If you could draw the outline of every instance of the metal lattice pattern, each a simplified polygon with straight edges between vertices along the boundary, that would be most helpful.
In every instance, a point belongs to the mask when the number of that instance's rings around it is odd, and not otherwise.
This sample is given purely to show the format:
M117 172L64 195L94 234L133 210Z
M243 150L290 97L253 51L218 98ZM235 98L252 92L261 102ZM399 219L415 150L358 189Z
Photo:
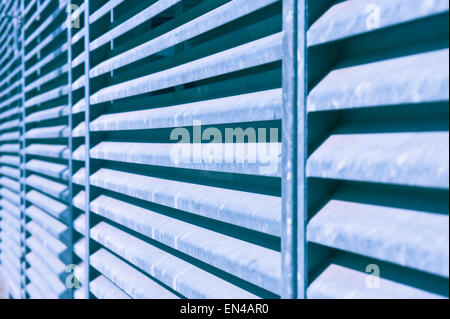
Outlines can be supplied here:
M440 298L449 296L448 120L449 86L448 59L448 1L400 0L311 0L7 0L0 3L0 267L12 298Z

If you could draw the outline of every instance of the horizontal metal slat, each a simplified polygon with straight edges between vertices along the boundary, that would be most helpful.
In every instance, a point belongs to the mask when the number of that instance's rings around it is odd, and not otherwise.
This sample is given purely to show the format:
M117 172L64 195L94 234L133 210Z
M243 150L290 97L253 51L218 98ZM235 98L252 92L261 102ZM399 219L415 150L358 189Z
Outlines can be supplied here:
M15 119L10 121L2 123L0 126L0 130L4 130L20 126L20 122L21 123L19 119Z
M25 92L27 93L32 90L36 88L40 89L39 88L49 82L57 78L68 71L68 66L69 65L65 64L60 67L59 67L48 73L40 77L39 77L34 81L30 83L25 86Z
M55 274L60 277L63 275L67 275L66 266L53 252L49 250L44 246L42 244L40 240L33 236L26 239L26 244L31 250L33 252L40 256L42 260L46 263L48 267L52 269Z
M112 283L106 278L101 275L89 283L90 291L93 295L99 299L130 299L130 297L116 286Z
M44 229L49 233L60 240L65 241L69 241L69 228L65 225L59 221L43 211L35 206L31 205L25 211L26 215L36 222Z
M26 258L30 265L43 277L50 290L60 298L68 297L68 293L65 286L58 277L43 261L37 254L31 252L26 255Z
M214 29L271 4L279 0L257 0L253 1L241 0L233 0L193 20L158 37L100 63L92 68L90 72L90 77L95 77L110 71L124 66L159 52ZM112 33L105 35L105 38L99 38L100 41L96 44L95 41L91 42L91 46L94 44L99 45L103 44L107 38L111 38Z
M21 178L20 177L20 170L17 168L15 168L7 166L1 166L0 169L0 173L7 176L17 179Z
M32 203L39 208L45 211L54 217L67 223L69 222L68 216L69 212L68 207L60 202L32 189L31 191L27 192L26 197L27 200Z
M56 107L32 113L26 117L25 122L28 123L38 122L50 119L66 116L68 115L68 110L67 106L60 106Z
M30 232L33 236L39 240L40 244L55 256L61 259L65 258L68 252L66 245L59 240L55 238L51 235L34 221L31 221L26 224L26 230Z
M58 299L59 297L56 293L52 291L52 290L47 282L41 274L35 267L31 267L25 270L26 277L27 276L31 282L33 282L45 300L46 299Z
M0 115L0 119L8 118L9 117L15 115L20 112L21 112L21 109L18 107L14 107L10 109L1 113Z
M59 87L50 90L44 93L40 94L25 101L25 107L29 107L34 105L43 103L63 96L67 94L69 91L67 84Z
M20 144L10 143L8 144L2 144L0 147L0 152L17 153L19 153L20 149Z
M10 133L5 133L1 135L0 136L0 141L6 141L15 140L19 140L20 137L20 133L18 132L8 132Z
M39 173L56 178L61 179L68 180L68 169L67 165L60 164L56 163L34 159L32 159L26 163L26 169L35 172Z
M25 30L29 28L31 24L33 24L36 20L40 19L40 16L43 10L45 10L52 1L50 0L45 0L45 1L39 4L36 9L33 13L27 20L23 27ZM32 6L36 1L37 0L30 0L30 2L25 10L25 14L27 15Z
M89 19L89 23L92 24L99 19L114 9L121 4L124 0L111 0L109 1L108 1L96 11L90 14Z
M131 130L165 128L175 127L192 126L196 123L201 123L201 125L205 125L259 121L265 121L281 119L282 107L282 89L269 90L234 96L167 107L138 111L102 115L90 123L90 131L97 131Z
M314 23L310 28L307 35L307 42L309 46L316 45L357 35L379 29L393 26L402 23L410 22L419 19L433 15L449 11L449 5L448 1L444 0L422 1L424 0L392 0L388 1L378 0L363 1L355 0L350 0L338 3L333 6Z
M18 234L20 234L21 226L20 220L15 218L16 217L9 214L4 214L1 221L2 225L6 227L3 228L10 228L8 229L12 232L11 233L15 232Z
M82 260L85 260L86 256L86 250L85 252L86 245L85 241L87 240L85 238L81 238L74 244L73 249L73 250L78 257Z
M68 137L69 135L69 129L68 127L64 125L59 125L61 126L48 127L44 127L36 128L32 129L25 133L25 137L28 139L40 139L59 138Z
M90 209L97 214L149 237L166 245L223 270L254 284L276 293L280 293L281 269L281 256L279 252L265 248L181 221L130 204L107 196L102 195L91 202Z
M308 159L306 172L309 177L329 178L406 185L449 189L449 132L411 132L401 133L355 134L339 134L331 135Z
M41 144L32 144L25 149L25 153L27 154L48 157L68 159L69 157L69 150L67 146L65 145L61 145Z
M84 167L82 167L73 175L72 179L73 183L77 184L81 186L84 186L85 184L86 176L86 172Z
M20 158L19 156L3 155L4 156L0 156L0 163L9 164L7 165L15 166L19 166L20 164Z
M72 137L80 137L85 136L86 132L86 127L85 122L82 122L76 126L72 131Z
M376 289L370 288L366 285L368 273L355 270L336 264L330 264L321 275L307 288L307 297L310 299L397 299L428 299L443 298L441 296L418 289L398 282L380 278L379 288Z
M195 184L144 176L102 168L89 177L92 185L163 205L192 213L276 236L280 236L281 218L281 198L277 197ZM208 197L202 196L209 193Z
M85 55L84 51L77 56L73 58L72 63L72 68L74 68L76 67L82 63L84 63L85 59Z
M276 176L281 177L281 143L235 143L221 144L217 143L203 144L180 144L146 143L102 142L90 150L90 157L98 159L167 167L171 167L210 171L244 174Z
M146 243L139 239L112 226L104 222L101 222L91 229L91 238L117 254L158 280L164 283L187 298L234 298L238 299L243 298L256 298L256 296L213 275L195 266Z
M5 210L14 215L18 218L20 218L20 210L18 206L5 199L2 198L0 201L0 206Z
M27 291L31 299L44 299L44 298L34 283L30 282L26 287L26 291Z
M51 63L60 55L67 50L69 44L65 43L50 53L45 56L40 58L37 63L32 66L28 68L24 71L25 76L27 77L31 74L47 66Z
M2 188L1 190L0 188L0 194L2 197L6 199L13 204L14 204L17 206L21 205L20 204L20 195L16 194L18 193L13 192L6 188Z
M73 225L74 229L80 233L80 234L84 235L85 231L85 222L86 218L85 214L80 214L75 220L73 223ZM74 201L75 203L75 200Z
M365 107L374 107L392 105L447 101L449 100L449 49L445 49L407 56L339 69L331 71L319 84L312 89L307 99L307 108L309 112L315 111L334 110Z
M0 179L0 185L1 185L10 189L17 192L20 192L20 183L7 177L3 176Z
M277 61L281 59L282 55L282 43L283 33L278 33L210 56L169 69L101 89L90 96L90 104L96 104L150 92L221 75Z
M32 60L34 56L39 56L42 50L58 37L66 31L66 22L65 22L48 36L47 36L45 40L41 40L37 46L33 48L30 52L26 53L23 58L26 62ZM67 43L64 45L58 46L56 50L48 54L56 53L58 54L67 50ZM42 65L40 64L49 61L42 59L37 59L38 61L36 64L26 69L25 73L30 70L33 70L36 65ZM38 69L40 68L35 68Z
M90 264L94 267L102 274L121 289L128 295L136 299L178 299L177 296L137 270L120 259L116 257L104 249L101 249L90 256Z
M68 186L48 179L46 178L35 175L31 175L26 178L26 183L30 186L47 194L64 201L69 201L69 191Z
M77 33L72 35L72 37L71 42L73 46L75 44L83 38L86 32L84 27L77 32ZM78 57L72 60L72 68L76 67L77 66L82 62L84 61L84 50ZM81 61L78 59L80 56L81 54L83 57L83 61ZM84 2L83 5L84 7Z
M449 215L442 215L433 213L388 207L336 200L331 200L312 218L307 227L307 237L309 241L395 263L428 272L447 277L449 276Z
M85 145L80 145L72 154L72 159L80 161L85 161L86 159L86 149Z
M122 35L145 22L153 18L164 11L182 1L180 0L160 0L139 12L137 14L113 28L94 40L90 42L89 49L92 51Z

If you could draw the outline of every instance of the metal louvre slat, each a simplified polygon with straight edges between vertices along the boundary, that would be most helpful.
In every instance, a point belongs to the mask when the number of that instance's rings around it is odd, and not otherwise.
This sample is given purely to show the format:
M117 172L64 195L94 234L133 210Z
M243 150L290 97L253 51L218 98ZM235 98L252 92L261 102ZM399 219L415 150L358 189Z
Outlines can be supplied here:
M20 205L21 201L20 190L20 133L21 121L20 110L22 102L21 95L22 88L21 83L21 63L22 59L18 53L19 43L19 26L17 21L12 23L3 17L6 14L15 15L19 13L19 1L10 1L1 3L2 17L0 48L0 177L0 271L9 294L14 298L21 298L21 255L22 251L21 234L21 220Z
M279 253L244 241L235 239L197 226L161 215L106 196L100 196L91 203L91 210L97 214L129 228L171 247L181 251L193 257L215 266L244 279L273 291L277 291L280 274L278 259L280 258ZM205 243L208 237L208 244Z
M281 155L281 144L272 143L220 144L216 143L209 146L208 151L212 154L209 158L209 163L196 163L195 158L191 151L195 147L189 144L177 146L179 148L174 148L173 144L141 143L132 143L102 142L90 150L90 154L91 158L106 160L140 164L158 166L163 166L232 173L258 175L268 175L280 177L281 173L279 165L271 170L268 164L258 163L254 163L253 159L257 157L260 153L268 154L271 148L276 149L276 152L270 152L272 158L268 158L267 162L275 163ZM223 154L229 149L238 149L242 149L237 157L233 159L233 163L222 163ZM174 149L183 154L189 154L189 156L180 155L178 164L174 159Z
M133 298L144 299L155 299L159 298L166 299L174 299L178 297L138 271L125 262L122 261L104 249L100 249L90 257L91 265L94 267L113 283L114 283L127 294Z
M110 299L153 298L449 298L449 167L449 94L448 1L396 0L3 0L0 4L0 271L10 298L87 298Z
M92 294L98 299L130 299L130 297L107 279L101 275L97 277L97 278L90 282L90 289Z
M448 166L449 158L444 149L448 149L449 137L448 132L403 132L399 133L351 134L333 134L312 154L308 161L307 168L307 176L371 182L387 183L448 189L449 185L449 177Z
M47 1L43 3L37 3L34 12L26 17L22 29L23 49L23 107L23 163L21 168L23 181L23 200L22 208L25 218L24 233L24 243L28 250L23 268L26 278L34 284L28 294L36 294L33 287L38 291L37 295L43 298L71 298L73 292L65 285L64 266L72 263L72 222L69 168L70 151L68 147L70 138L69 116L67 96L69 91L68 82L69 65L64 60L68 61L67 26L65 21L67 1ZM47 279L45 283L41 283L43 276Z
M308 45L311 46L338 40L379 29L389 27L434 15L447 12L449 9L449 3L444 0L433 1L429 3L418 0L407 1L399 0L395 0L387 2L380 0L371 1L369 6L367 1L361 2L354 0L347 0L333 6L322 15L308 30ZM381 23L376 24L372 27L367 22L368 13L375 9L383 12Z
M320 1L309 9L315 20L310 20L306 32L309 68L307 72L308 94L305 99L308 152L304 168L309 188L306 194L309 209L305 228L308 254L321 256L306 266L306 274L309 278L303 287L308 298L448 298L449 231L448 188L448 138L448 103L449 99L448 42L442 41L446 32L436 32L436 37L427 36L425 30L438 30L448 15L448 1L428 3L421 1L359 1L347 0L333 5ZM380 289L373 289L367 282L367 276L374 272ZM376 39L389 39L387 45ZM334 52L325 59L323 52ZM402 37L406 33L412 34L410 38Z
M233 298L254 298L257 297L204 271L182 260L144 242L139 239L116 228L103 222L91 229L91 237L107 248L126 259L136 266L170 287L175 290L190 298L224 298L233 296ZM214 289L218 286L222 287L221 290ZM134 247L131 251L127 247Z
M282 98L280 89L273 89L275 90L263 91L247 94L186 104L146 110L141 111L118 113L101 115L90 124L90 131L97 131L132 130L180 127L194 125L194 121L198 121L205 125L232 123L244 121L250 117L254 121L264 121L281 119L281 108ZM214 108L210 107L214 104Z
M91 95L90 100L90 104L96 104L111 100L124 98L136 95L142 94L192 82L203 80L208 78L238 71L277 61L281 59L282 53L281 47L282 41L282 34L275 34L266 38L255 41L199 60L164 71L102 89L98 92Z
M278 197L218 188L150 177L111 170L103 168L90 177L90 183L95 186L100 187L131 196L195 214L215 219L276 236L280 234L280 198ZM212 197L206 198L199 195L208 193Z
M329 73L311 92L308 97L308 112L336 109L371 107L376 107L388 105L410 104L445 101L449 99L449 73L448 69L449 53L448 49L439 50L371 63L363 65L359 65L335 70ZM424 69L415 68L420 63Z

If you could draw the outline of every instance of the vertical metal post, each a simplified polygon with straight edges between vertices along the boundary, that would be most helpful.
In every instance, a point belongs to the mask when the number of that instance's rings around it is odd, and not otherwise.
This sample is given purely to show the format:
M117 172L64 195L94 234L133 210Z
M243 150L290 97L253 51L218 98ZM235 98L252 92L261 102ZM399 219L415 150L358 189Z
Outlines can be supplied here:
M25 258L26 254L26 217L25 213L26 205L26 185L25 181L26 175L26 171L25 167L26 163L26 155L25 151L26 147L26 143L25 132L26 128L25 121L26 114L25 109L25 63L24 59L25 55L24 27L25 21L23 20L25 15L25 7L24 0L20 0L20 14L21 18L20 22L20 38L21 60L21 99L22 103L21 108L21 117L20 142L20 197L21 233L21 298L26 299L26 262Z
M68 112L68 125L69 129L68 144L69 153L68 166L68 176L69 204L69 218L70 222L69 229L69 238L70 260L69 264L74 264L74 232L73 195L73 189L72 178L73 174L72 155L73 150L72 135L73 130L72 109L72 44L71 46L72 32L71 18L72 12L71 7L72 1L69 1L68 3L70 11L66 9L68 16L68 20L70 17L70 22L66 19L67 27L67 39L68 47L67 51L68 63L68 98L67 102ZM70 288L70 298L73 299L74 293L74 288Z
M284 52L282 72L283 90L283 105L282 128L283 153L282 192L282 243L281 247L282 251L282 292L281 297L290 299L297 298L297 288L296 279L297 267L296 263L297 257L297 237L296 233L297 217L297 198L296 194L297 180L297 156L296 152L297 138L296 126L297 100L297 37L296 33L297 29L297 2L301 2L301 0L283 0L283 27L284 33L283 52Z
M308 278L306 230L306 225L308 217L307 192L307 184L305 170L308 153L308 134L306 105L307 89L307 65L306 32L308 25L308 0L298 0L297 7L297 50L296 54L297 58L297 79L296 83L297 87L297 117L295 130L297 135L297 195L297 226L297 288L298 298L305 299Z
M85 0L85 26L84 24L85 32L85 80L85 143L85 201L86 199L85 208L85 235L84 233L85 241L85 285L83 286L86 298L89 298L90 264L90 180L89 182L90 174L90 157L89 153L90 147L90 130L89 126L90 120L90 67L90 26L89 22L90 10L90 0Z

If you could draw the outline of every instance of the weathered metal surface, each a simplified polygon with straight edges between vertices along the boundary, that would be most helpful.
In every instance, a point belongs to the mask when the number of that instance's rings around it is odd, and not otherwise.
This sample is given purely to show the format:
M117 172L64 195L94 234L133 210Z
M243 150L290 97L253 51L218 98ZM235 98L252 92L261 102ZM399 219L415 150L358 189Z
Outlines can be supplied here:
M33 159L26 163L26 167L28 170L43 174L52 177L66 180L69 178L69 174L67 165L40 160L36 159Z
M281 89L270 90L222 98L160 108L149 109L141 111L106 114L102 115L90 123L90 127L91 131L135 130L190 126L194 125L194 121L206 125L237 123L250 120L253 121L264 121L281 119L281 106L282 102Z
M191 224L172 218L102 195L94 200L91 204L91 210L97 214L129 228L191 256L257 285L277 293L279 292L280 269L280 254L275 251L265 248Z
M281 201L279 197L220 188L202 185L150 177L102 168L89 178L92 185L163 205L188 212L251 229L276 236L280 234ZM210 194L206 198L203 194Z
M129 9L123 0L98 2L83 1L70 18L85 18L79 27L69 28L65 20L67 0L6 0L0 6L0 36L0 266L9 279L7 286L9 295L16 298L151 298L155 297L220 298L280 297L285 298L423 298L448 297L448 207L441 203L448 191L448 48L445 26L448 22L449 1L355 0L329 2L298 0L151 1ZM198 163L193 152L181 159L171 153L172 147L188 151L194 144L171 143L169 130L214 125L220 129L243 127L283 130L271 143L261 142L266 162L252 161L254 143L233 142L234 149L243 146L241 161L223 162L220 158L231 142L205 144L210 152ZM368 289L365 267L371 264L381 267L380 289ZM73 264L82 286L71 291L64 285L67 264ZM351 197L338 197L342 189L351 190Z
M384 279L380 279L379 288L371 288L366 286L368 275L367 273L335 264L331 264L307 289L307 297L311 299L430 299L443 298L441 296L394 281Z
M311 91L308 97L307 106L309 112L315 111L334 110L365 107L376 107L389 105L410 104L445 101L449 101L449 49L439 50L371 63L333 70L315 87ZM421 64L421 68L416 67Z
M307 230L307 239L312 242L395 263L446 277L449 276L449 216L426 212L337 200L330 200L309 222Z
M91 265L95 268L113 283L121 289L128 295L133 298L142 299L178 299L178 297L168 290L163 287L128 264L104 249L101 249L90 256Z
M313 24L308 31L307 44L311 46L341 39L384 28L391 27L398 24L405 23L420 19L437 14L448 12L449 8L449 3L445 0L434 0L430 1L416 0L393 0L389 1L377 0L349 0L334 5Z
M94 77L137 61L200 35L264 7L279 0L259 0L255 1L239 0L234 0L193 20L158 37L105 61L100 63L92 68L89 76ZM122 34L125 29L119 25L119 26L90 43L95 48ZM126 22L131 25L136 23L133 18ZM171 0L172 1L165 1L173 3L180 2Z
M191 144L181 144L174 146L175 144L102 142L90 150L90 156L97 159L167 167L185 168L190 169L231 173L273 176L281 177L281 159L281 143L271 143L212 143L207 146L202 146L201 160L198 160L199 153L195 153L195 147ZM174 151L178 152L185 155L176 156Z
M282 42L283 34L279 33L216 54L163 71L132 80L108 87L102 89L90 96L90 104L96 104L108 101L132 96L205 79L273 62L281 59L282 55Z
M106 223L102 222L91 228L91 237L105 247L111 250L124 258L153 277L164 283L168 286L189 298L255 298L255 296L242 289L191 264L151 245Z
M307 163L307 175L311 177L331 178L371 182L387 183L449 189L449 132L402 132L397 133L347 134L333 134L312 154Z
M129 296L112 283L106 278L101 275L95 279L90 282L90 289L91 293L99 299L132 299Z

